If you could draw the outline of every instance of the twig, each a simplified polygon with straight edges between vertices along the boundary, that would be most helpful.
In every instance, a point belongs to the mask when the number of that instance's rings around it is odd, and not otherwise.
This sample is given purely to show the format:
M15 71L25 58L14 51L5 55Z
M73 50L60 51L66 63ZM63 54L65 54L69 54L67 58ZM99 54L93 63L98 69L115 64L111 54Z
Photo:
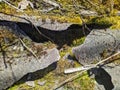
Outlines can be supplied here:
M50 4L51 5L56 6L54 7L59 7L60 9L60 5L50 0L42 0L45 2Z
M52 42L55 42L53 40L44 34L40 32L40 31L30 20L30 23L34 26L38 33L44 37Z
M8 2L9 1L3 0L2 0L3 2L16 9L22 12L24 11L22 10Z
M91 65L89 66L80 66L82 67L73 68L65 69L64 72L66 74L76 72L86 70L89 68L94 67Z
M86 0L88 3L95 7L98 7L98 5L89 0Z
M66 85L65 84L76 79L86 71L87 71L86 69L85 71L81 71L81 72L67 79L56 86L51 89L51 90L55 90L62 86L62 85Z
M88 70L93 69L91 68L96 68L97 66L101 66L99 65L107 61L120 54L120 51L116 53L105 59L104 59L101 61L97 63L92 65L85 68L85 67L76 68L72 68L72 70L69 69L65 70L65 73L70 73L78 71L76 70L80 71L81 71L81 72L67 79L59 84L53 88L54 90L69 82L74 80L80 76L82 74Z
M83 30L85 30L85 28L89 31L91 31L87 26L84 20L83 19L82 15L80 13L79 8L76 4L76 0L73 0L74 8L75 6L76 11L79 11L76 13L78 13L82 21Z
M118 51L118 52L105 59L103 59L103 60L98 62L98 63L95 64L95 66L98 66L103 63L111 59L120 54L120 51Z
M6 53L1 44L0 42L0 48L3 56L3 60L5 67L6 68L7 68L6 59Z
M40 30L29 20L27 18L27 21L25 17L25 20L32 24L35 28L35 31L36 29L38 33L49 40L53 42L54 42L52 39L40 32ZM22 10L16 7L7 1L5 0L2 1L16 9L21 11L22 12L26 15L26 13Z
M38 60L38 58L34 52L28 47L27 47L21 38L19 38L19 39L22 44L33 56Z
M75 68L70 68L65 70L64 73L71 73L85 70L97 67L98 66L102 66L99 64L101 64L111 59L120 54L120 51L118 51L118 52L105 59L102 60L97 63L92 65L79 67ZM113 60L114 60L114 59L113 58Z

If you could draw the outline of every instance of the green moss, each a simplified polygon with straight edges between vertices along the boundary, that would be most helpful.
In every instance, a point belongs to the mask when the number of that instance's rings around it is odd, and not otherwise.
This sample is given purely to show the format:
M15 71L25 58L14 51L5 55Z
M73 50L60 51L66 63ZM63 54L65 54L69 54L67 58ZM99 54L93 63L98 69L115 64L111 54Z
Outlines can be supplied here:
M14 86L8 89L9 90L18 90L19 86L18 85L14 85Z
M24 90L22 89L27 90L51 90L51 88L52 88L56 85L57 85L65 80L76 74L76 73L71 74L67 74L67 75L63 73L64 69L66 68L70 68L71 66L70 62L69 62L66 60L60 60L58 63L57 68L53 71L52 71L49 73L45 75L43 76L45 77L39 78L36 80L35 81L35 87L33 88L28 86L24 83L15 83L17 84L8 89L9 90L17 90L21 89ZM92 90L93 90L94 84L93 80L92 80L88 77L87 73L82 74L84 75L78 76L80 77L75 80L73 80L73 81L66 84L65 85L64 87L63 85L64 89L65 90L71 89L74 90L89 90L90 87L91 89ZM46 81L46 83L42 86L38 85L38 81ZM74 67L77 67L78 65L79 64L74 64ZM38 77L40 76L36 74L35 76ZM58 81L58 84L57 83Z
M61 58L67 54L68 53L73 53L71 52L72 48L66 45L64 45L62 49L61 49L59 53L60 53Z
M94 88L94 80L93 80L89 77L88 77L87 73L85 73L80 76L80 77L73 81L68 83L68 84L65 85L66 90L68 88L74 90L94 90L93 86Z
M83 38L76 39L74 40L71 46L76 46L80 45L84 42L85 38L86 37L81 37Z
M88 22L89 24L92 23L90 24L94 23L98 25L105 25L103 26L107 25L106 26L112 25L109 27L112 29L120 29L120 16L110 16L112 17L104 16L106 17L101 17L93 18L89 21Z

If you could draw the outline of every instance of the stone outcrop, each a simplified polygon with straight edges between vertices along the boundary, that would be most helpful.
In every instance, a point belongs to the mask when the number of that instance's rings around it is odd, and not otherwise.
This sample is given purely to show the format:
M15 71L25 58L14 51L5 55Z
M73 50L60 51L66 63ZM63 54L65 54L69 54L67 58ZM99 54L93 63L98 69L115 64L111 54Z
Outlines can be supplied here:
M79 62L84 65L87 64L96 63L94 62L99 61L104 58L105 58L118 51L120 47L120 30L112 30L108 29L104 30L105 29L102 29L98 30L92 30L88 36L86 38L83 44L74 48L72 49L74 50L72 50Z
M46 54L42 55L38 60L32 56L25 56L24 54L22 55L21 53L20 57L12 58L13 59L7 58L6 59L6 64L4 61L2 57L0 57L0 61L1 59L0 64L0 90L6 89L7 88L14 84L14 83L20 79L25 75L28 73L38 71L36 70L40 70L46 68L50 65L56 62L60 59L60 56L58 50L55 48L49 50L48 51L47 49ZM6 65L8 67L5 67L5 63Z
M18 23L16 22L20 23L21 21L21 23L34 24L36 26L37 26L47 29L54 31L60 31L65 30L73 24L71 23L61 23L56 20L53 20L49 18L44 19L40 16L35 16L21 15L11 15L0 13L0 20L11 21L11 22L15 22Z

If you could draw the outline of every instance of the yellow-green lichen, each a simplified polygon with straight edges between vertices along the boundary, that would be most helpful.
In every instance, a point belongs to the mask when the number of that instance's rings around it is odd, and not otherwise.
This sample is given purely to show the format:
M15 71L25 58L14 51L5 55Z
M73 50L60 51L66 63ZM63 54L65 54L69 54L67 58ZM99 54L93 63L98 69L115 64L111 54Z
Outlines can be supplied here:
M104 17L100 17L94 18L87 22L92 24L93 23L100 25L105 25L103 26L107 25L106 26L109 25L110 25L110 28L113 29L120 29L120 16L112 16L108 17L110 16L106 16Z
M80 77L79 75L79 78L75 79L74 81L70 82L67 84L65 86L66 89L79 90L94 90L94 80L89 77L87 73L83 73ZM80 73L80 72L79 71L79 73Z
M76 39L74 40L71 46L76 46L80 45L84 42L85 38L86 37L82 37L78 39Z

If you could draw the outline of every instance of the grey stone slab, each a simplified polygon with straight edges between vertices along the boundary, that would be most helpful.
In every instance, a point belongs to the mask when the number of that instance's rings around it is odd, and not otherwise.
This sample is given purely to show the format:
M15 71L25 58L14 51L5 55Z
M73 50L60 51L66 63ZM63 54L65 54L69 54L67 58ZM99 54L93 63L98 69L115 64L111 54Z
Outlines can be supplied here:
M23 57L12 59L13 62L11 64L7 63L7 68L5 68L3 63L0 63L1 68L0 75L0 90L6 89L7 88L14 84L14 83L20 79L25 75L28 73L38 71L36 70L40 70L46 68L53 63L58 61L60 58L59 51L55 48L45 51L47 52L45 55L41 56L42 57L38 60L36 60L33 56ZM2 58L1 59L2 61Z
M99 61L105 57L107 57L114 53L118 51L120 47L120 30L113 30L108 29L104 30L92 30L88 36L86 38L83 44L79 46L73 48L73 53L80 63L86 65L84 64L89 64L93 63L97 61Z
M8 15L0 13L0 20L3 20L10 21L12 22L10 23L15 22L16 25L17 23L18 22L30 24L32 23L33 24L36 26L39 26L46 29L54 31L60 31L67 30L67 28L71 26L73 23L69 23L65 22L62 23L57 21L58 20L53 20L49 18L43 19L39 16L35 16L21 15L13 16L15 15Z

